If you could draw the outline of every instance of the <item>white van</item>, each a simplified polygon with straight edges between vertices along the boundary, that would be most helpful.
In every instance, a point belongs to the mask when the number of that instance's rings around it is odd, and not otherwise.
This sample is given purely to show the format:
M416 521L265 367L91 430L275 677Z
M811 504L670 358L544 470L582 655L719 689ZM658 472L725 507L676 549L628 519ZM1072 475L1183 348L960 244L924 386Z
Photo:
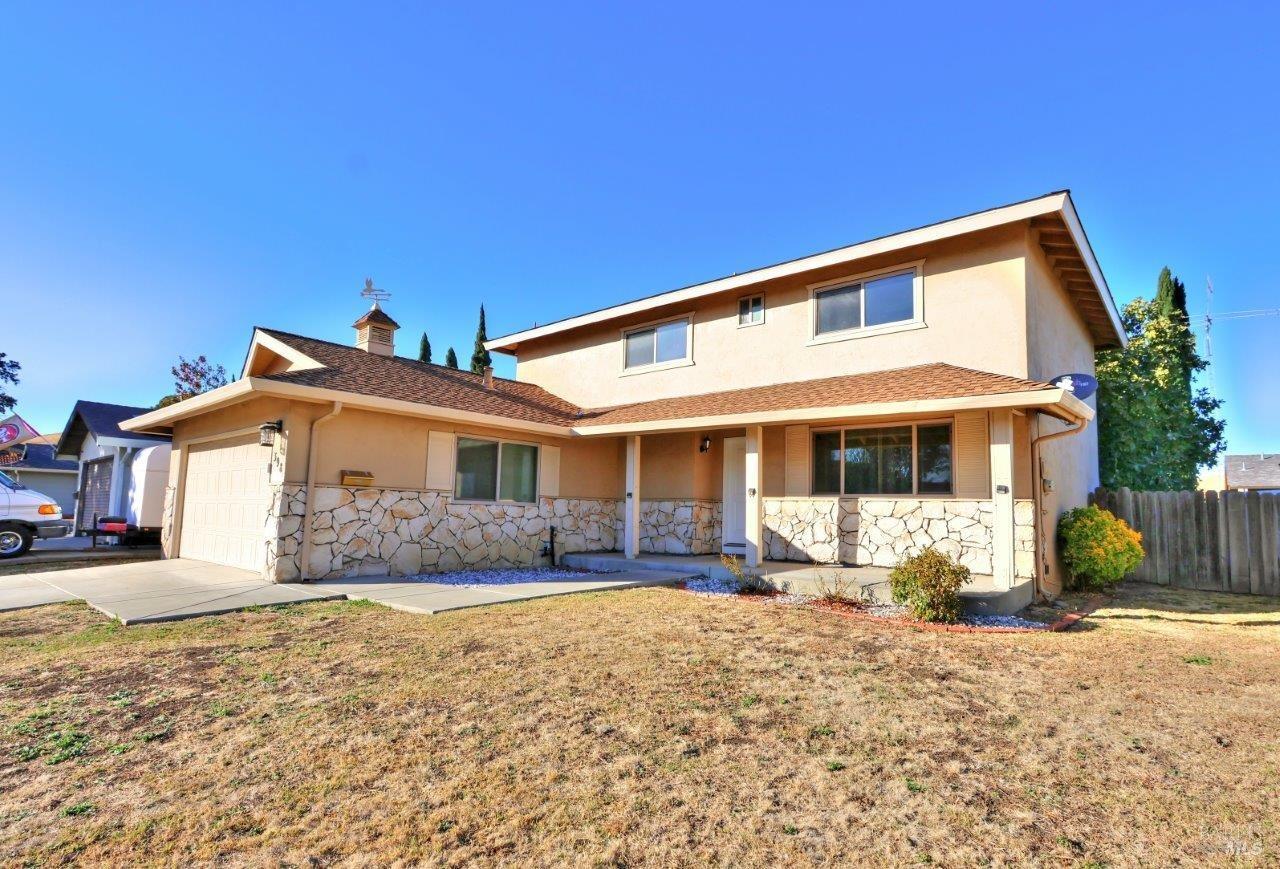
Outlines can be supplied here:
M51 498L18 483L0 470L0 558L11 558L23 555L29 550L36 538L52 538L65 536L70 531L70 523L63 521L61 508Z

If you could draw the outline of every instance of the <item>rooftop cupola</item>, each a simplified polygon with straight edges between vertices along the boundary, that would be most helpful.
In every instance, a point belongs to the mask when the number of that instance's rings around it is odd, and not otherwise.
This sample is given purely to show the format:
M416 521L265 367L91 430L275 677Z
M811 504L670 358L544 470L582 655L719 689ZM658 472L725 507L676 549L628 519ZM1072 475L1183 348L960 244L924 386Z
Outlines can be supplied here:
M373 300L371 308L352 325L356 330L356 347L371 353L388 356L394 356L394 333L399 327L398 323L381 309L380 302L390 297L390 293L375 288L371 278L366 278L365 287L360 294Z

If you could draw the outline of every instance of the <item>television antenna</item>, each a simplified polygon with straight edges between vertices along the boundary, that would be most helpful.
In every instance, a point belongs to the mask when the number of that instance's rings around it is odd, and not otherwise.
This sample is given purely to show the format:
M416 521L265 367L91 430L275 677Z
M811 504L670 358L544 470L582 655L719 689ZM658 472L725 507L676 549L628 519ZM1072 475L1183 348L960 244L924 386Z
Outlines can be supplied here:
M388 299L392 296L390 292L382 289L376 288L371 277L366 277L364 287L361 291L360 295L365 298L372 299L374 308L380 307L380 302Z
M1214 314L1212 310L1214 291L1211 277L1206 276L1206 313L1189 317L1189 325L1193 327L1204 327L1204 336L1205 356L1209 366L1211 390L1217 391L1212 364L1213 345L1212 340L1213 325L1217 322L1272 316L1280 316L1280 308L1270 308L1236 311Z

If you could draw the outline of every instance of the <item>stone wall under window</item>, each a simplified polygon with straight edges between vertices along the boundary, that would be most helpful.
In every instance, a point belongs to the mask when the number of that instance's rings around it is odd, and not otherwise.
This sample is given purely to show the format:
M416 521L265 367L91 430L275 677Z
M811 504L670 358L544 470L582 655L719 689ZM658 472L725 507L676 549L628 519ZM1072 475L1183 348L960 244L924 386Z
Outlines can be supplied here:
M931 546L949 554L978 574L992 574L992 525L994 518L995 502L987 500L798 497L763 499L765 556L770 559L832 564L837 563L893 567L906 555L915 554ZM1034 568L1034 540L1033 509L1030 499L1015 501L1015 574L1020 577L1030 577Z
M361 575L407 575L469 568L514 567L549 563L542 551L552 524L556 527L556 552L614 551L622 545L623 503L613 499L542 499L530 505L455 502L449 493L322 486L317 487L309 578L331 578ZM932 546L953 556L977 574L991 574L994 503L988 500L909 499L812 497L763 499L765 558L828 564L840 563L892 567L904 556ZM719 501L642 501L640 551L644 552L695 555L719 553L723 517ZM306 488L295 483L273 486L266 523L264 577L277 583L299 580ZM1031 577L1034 566L1033 504L1029 499L1015 501L1015 574L1021 578ZM172 504L166 511L166 542L171 536Z
M976 574L988 575L992 573L994 502L989 500L893 499L860 499L858 547L855 557L858 564L892 567L907 555L915 554L931 546L955 558ZM1034 566L1033 501L1022 499L1014 503L1015 576L1031 577Z
M552 525L556 528L556 553L613 550L619 538L620 509L617 500L542 498L535 504L501 504L456 502L449 493L421 491L318 486L312 525L312 547L306 574L308 578L335 578L362 575L407 575L471 568L518 567L550 563L542 551ZM288 484L273 489L267 521L265 577L278 582L299 580L306 487Z

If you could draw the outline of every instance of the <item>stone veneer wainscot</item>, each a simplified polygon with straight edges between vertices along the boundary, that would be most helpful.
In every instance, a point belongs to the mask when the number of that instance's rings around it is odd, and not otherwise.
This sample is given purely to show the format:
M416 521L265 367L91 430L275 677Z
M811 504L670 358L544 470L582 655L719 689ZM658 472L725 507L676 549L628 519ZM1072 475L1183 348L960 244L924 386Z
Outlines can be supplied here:
M549 538L548 526L556 526L557 553L614 550L619 536L620 509L616 500L543 498L536 504L501 504L457 502L446 492L317 486L307 578L334 578L361 575L407 575L471 568L518 567L541 563L543 545ZM273 490L268 513L266 576L275 582L299 579L306 488L288 483Z

